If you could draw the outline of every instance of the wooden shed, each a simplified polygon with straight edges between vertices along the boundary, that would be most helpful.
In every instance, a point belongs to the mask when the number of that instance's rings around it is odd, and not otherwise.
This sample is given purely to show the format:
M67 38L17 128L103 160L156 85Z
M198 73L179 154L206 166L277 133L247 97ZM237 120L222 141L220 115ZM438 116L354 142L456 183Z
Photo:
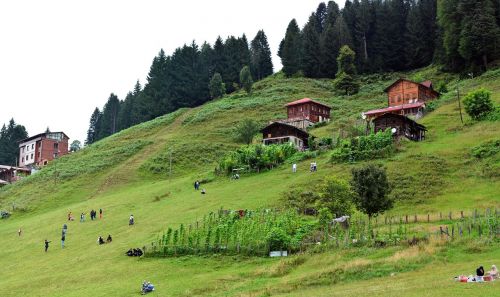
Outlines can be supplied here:
M308 140L310 135L306 130L300 129L295 126L280 122L273 122L261 130L263 134L263 144L265 145L276 144L291 143L297 147L297 149L301 150L308 147Z
M413 141L420 141L425 139L425 133L427 130L425 126L419 124L407 117L402 115L390 113L386 113L378 117L373 120L374 128L375 133L379 131L384 131L387 129L395 129L394 136L397 137L405 137Z

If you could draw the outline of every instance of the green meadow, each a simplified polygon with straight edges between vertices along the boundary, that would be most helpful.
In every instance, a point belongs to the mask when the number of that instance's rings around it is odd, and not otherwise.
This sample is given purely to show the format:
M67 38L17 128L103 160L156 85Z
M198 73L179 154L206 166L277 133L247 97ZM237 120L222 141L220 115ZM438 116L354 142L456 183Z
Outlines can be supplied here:
M365 163L332 164L327 150L314 159L318 164L318 172L309 173L311 159L298 162L298 172L292 175L290 163L258 174L243 174L239 181L213 174L218 160L227 152L240 147L232 138L233 127L243 119L250 118L264 124L274 119L287 117L284 104L307 96L332 106L332 118L330 124L310 130L316 137L334 137L365 126L360 116L361 112L387 105L383 89L399 77L432 79L435 85L444 83L448 90L436 103L436 109L420 120L429 129L424 142L401 141L397 146L397 152L389 158L374 160L386 166L396 202L387 215L421 215L465 211L468 215L475 209L500 209L500 153L478 159L472 155L473 148L500 138L499 121L474 122L464 114L464 125L460 119L455 89L459 89L461 95L481 87L489 89L496 104L500 105L500 69L492 70L476 78L460 80L458 76L439 72L436 68L430 67L407 73L394 73L361 77L362 86L359 94L349 97L336 94L331 80L318 80L302 78L285 78L279 73L256 83L252 95L240 91L192 109L183 109L122 131L81 150L60 158L36 174L18 183L0 189L0 209L13 210L11 218L0 220L0 296L138 296L142 280L150 280L157 288L150 296L366 296L496 296L500 290L500 283L464 284L453 282L453 276L472 273L481 264L488 270L492 263L500 266L500 246L498 238L457 239L452 242L436 239L418 246L362 247L319 249L285 258L273 258L217 255L156 258L136 258L124 256L129 248L147 246L168 228L190 223L217 209L256 209L280 207L283 193L294 188L314 185L330 175L349 180L352 167ZM203 195L193 190L193 182L200 179L208 194ZM68 224L65 249L60 246L62 224ZM113 235L113 243L98 246L97 237ZM90 221L89 211L104 210L104 218ZM44 239L51 240L49 251L44 253ZM132 213L137 223L130 227L127 220ZM437 222L426 224L425 228L440 228ZM67 212L72 212L76 220L67 222ZM79 214L87 213L85 222L79 223ZM20 227L23 231L22 236L16 234Z

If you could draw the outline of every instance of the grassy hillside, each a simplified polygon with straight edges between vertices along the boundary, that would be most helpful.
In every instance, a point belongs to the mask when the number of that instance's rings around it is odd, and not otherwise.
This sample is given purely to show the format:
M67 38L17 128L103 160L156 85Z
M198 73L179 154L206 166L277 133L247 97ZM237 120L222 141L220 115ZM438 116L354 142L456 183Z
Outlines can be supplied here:
M4 242L0 255L1 273L0 296L136 296L142 279L150 279L159 289L153 296L307 296L358 295L368 291L374 295L395 296L403 293L410 296L434 295L436 287L440 296L490 294L498 290L498 283L480 286L473 292L450 281L451 277L460 273L470 273L479 264L486 266L500 258L497 241L478 246L470 242L447 245L437 241L424 248L395 247L384 249L363 248L290 257L284 260L235 257L189 257L158 259L139 259L124 257L125 250L147 244L168 226L190 222L222 206L229 209L259 208L277 205L282 193L293 187L310 184L331 175L348 178L352 164L330 164L328 152L317 158L319 171L313 175L308 172L309 160L299 163L298 174L291 175L289 165L264 173L248 175L237 181L212 175L217 160L226 152L239 146L231 137L232 128L244 118L253 118L262 123L287 116L283 104L304 97L314 98L333 107L331 124L310 131L315 135L331 137L362 123L359 118L362 111L385 106L386 98L382 90L397 77L423 78L445 83L450 91L459 87L462 94L479 87L491 89L495 103L500 104L500 70L491 71L478 78L459 81L452 75L440 73L433 67L413 72L366 76L359 94L351 97L337 96L330 80L286 79L278 74L257 83L251 96L238 92L196 108L182 110L130 128L80 151L61 158L37 174L17 184L0 190L0 209L16 209L10 219L0 221L0 235ZM393 194L398 200L392 214L443 212L500 206L500 162L498 154L479 161L471 155L472 148L492 140L500 139L500 125L496 122L473 123L465 116L466 125L461 125L454 93L450 92L439 98L437 109L421 120L429 129L426 141L419 143L402 142L398 146L398 154L382 161L388 169L390 180L396 186ZM104 209L104 219L93 222L66 222L66 214L71 210L75 216L93 209ZM192 181L204 178L207 195L192 191ZM65 222L69 227L65 250L59 244L61 227ZM113 234L114 243L98 247L96 238ZM129 228L127 221L129 214L134 214L138 224ZM42 251L45 237L52 241L48 254ZM25 233L18 238L17 231L21 227Z

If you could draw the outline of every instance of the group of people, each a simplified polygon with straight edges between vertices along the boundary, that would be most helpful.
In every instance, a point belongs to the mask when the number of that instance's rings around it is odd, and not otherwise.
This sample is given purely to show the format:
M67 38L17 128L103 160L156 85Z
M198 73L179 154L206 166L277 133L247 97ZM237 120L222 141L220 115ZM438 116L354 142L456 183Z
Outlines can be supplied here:
M135 249L129 249L126 253L127 256L132 257L140 257L144 254L143 253L142 249L138 248L133 248Z
M497 265L492 265L491 270L486 273L482 265L476 269L476 275L474 276L475 275L466 276L462 275L455 278L457 281L464 282L475 282L492 281L499 278L499 272L496 266Z
M315 161L310 163L310 172L316 172L317 170L317 163ZM297 165L298 164L294 163L292 165L292 172L295 173L297 172Z
M99 235L97 242L100 245L107 243L111 243L112 242L112 238L111 235L108 235L107 240L106 238L106 243L101 235L100 237Z
M91 220L96 220L97 218L97 211L93 210L91 210L90 213ZM102 219L103 212L102 209L99 209L99 219Z
M194 188L196 191L200 190L200 185L201 185L200 181L196 180L194 183ZM203 187L201 190L201 194L206 194L206 191Z

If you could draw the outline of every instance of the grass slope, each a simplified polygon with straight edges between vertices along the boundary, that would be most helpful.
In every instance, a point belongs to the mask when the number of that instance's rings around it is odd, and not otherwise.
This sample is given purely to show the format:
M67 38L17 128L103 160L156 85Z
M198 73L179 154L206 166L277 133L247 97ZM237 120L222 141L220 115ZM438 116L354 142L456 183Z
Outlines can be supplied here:
M331 124L311 131L317 136L332 136L356 122L360 112L387 104L382 89L398 76L418 77L447 82L450 90L458 84L462 93L482 86L492 90L494 102L500 104L500 70L495 70L475 79L457 82L455 77L428 68L409 73L366 76L360 94L352 97L336 96L330 80L286 79L277 75L257 83L251 97L240 92L192 109L184 109L123 131L76 153L61 158L37 174L17 184L0 190L0 207L9 210L14 203L17 210L11 218L0 222L1 249L0 296L136 296L142 279L152 280L159 290L151 296L319 296L371 294L389 296L404 294L411 296L473 296L498 292L498 283L475 286L461 286L450 281L450 277L460 273L470 273L475 265L492 263L500 258L500 250L494 241L488 248L478 248L467 242L448 245L437 243L421 249L405 248L370 249L366 248L291 257L283 260L233 257L186 257L171 259L131 259L123 255L127 249L147 244L169 225L188 223L222 206L229 209L258 208L276 205L283 191L298 185L306 185L330 175L348 177L352 165L332 165L326 153L317 158L319 171L312 176L308 171L308 161L299 163L298 174L291 175L287 165L272 171L246 176L237 182L212 175L215 162L224 152L238 147L230 137L232 127L243 118L253 118L263 123L286 115L283 105L291 100L310 97L331 105L333 118ZM439 99L439 108L421 120L429 128L428 139L421 143L401 142L398 154L382 162L387 166L391 180L405 190L395 191L400 199L392 213L420 213L500 206L499 160L493 157L479 162L470 155L471 147L500 137L498 121L460 125L454 94L450 92ZM65 250L59 246L60 232L69 210L76 216L93 208L104 210L104 219L96 222L70 222ZM207 195L203 197L191 189L195 178L206 179ZM97 236L113 235L114 243L97 247ZM42 252L44 238L52 240L49 253ZM130 228L126 222L132 212L138 223ZM22 237L16 236L19 226L25 231Z

